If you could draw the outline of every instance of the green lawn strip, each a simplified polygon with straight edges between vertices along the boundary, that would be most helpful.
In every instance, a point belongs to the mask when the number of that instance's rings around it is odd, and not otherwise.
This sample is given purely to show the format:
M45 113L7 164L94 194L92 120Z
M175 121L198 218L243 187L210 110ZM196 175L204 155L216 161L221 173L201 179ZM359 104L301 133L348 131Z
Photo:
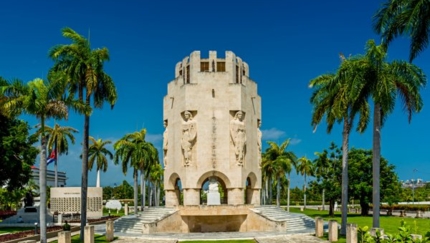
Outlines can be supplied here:
M23 231L34 229L33 230L35 229L31 227L0 227L0 234L7 233L13 233Z
M94 242L97 243L108 243L105 236L104 235L100 235L96 234L94 238ZM78 234L71 237L71 242L74 243L81 243L80 239L80 235ZM51 241L51 243L56 243L58 242L56 239L55 241ZM115 240L118 238L116 237L113 239Z
M210 240L181 240L178 242L193 243L210 243L214 242L231 243L254 243L257 241L253 240L246 240L247 239L243 240Z
M414 234L418 234L425 235L429 231L430 227L430 220L422 218L412 218L393 216L385 216L381 215L380 218L380 226L384 231L385 234L397 234L402 220L406 222L410 227L410 232ZM325 221L332 220L336 220L340 225L341 221L341 212L336 212L334 217L329 217L327 211L320 211L311 209L307 209L302 212L297 208L290 208L290 212L303 213L313 218L322 217ZM372 216L362 216L359 214L348 214L347 222L356 224L360 227L367 226L370 228L372 227Z

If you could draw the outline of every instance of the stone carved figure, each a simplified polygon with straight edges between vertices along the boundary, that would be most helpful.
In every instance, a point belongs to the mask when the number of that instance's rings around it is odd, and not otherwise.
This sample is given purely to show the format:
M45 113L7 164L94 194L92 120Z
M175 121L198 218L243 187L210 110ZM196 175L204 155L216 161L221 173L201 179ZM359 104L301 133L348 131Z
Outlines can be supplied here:
M262 155L262 133L260 129L261 125L261 120L258 120L257 123L257 140L258 156L258 164L261 169Z
M246 133L245 124L243 121L243 112L241 111L237 111L234 117L230 122L230 133L233 144L235 148L235 154L238 165L243 165L244 158L245 154L246 140Z
M168 149L168 124L167 120L165 120L163 125L164 125L165 130L163 134L163 143L164 161L164 167L166 168L168 161L167 153Z
M212 178L209 181L209 194L210 192L214 192L218 193L219 192L218 187L218 183L216 179Z
M182 137L181 144L185 166L189 166L191 164L192 158L192 150L196 140L197 134L196 122L193 119L193 117L190 111L185 111L184 116L184 120L182 124Z

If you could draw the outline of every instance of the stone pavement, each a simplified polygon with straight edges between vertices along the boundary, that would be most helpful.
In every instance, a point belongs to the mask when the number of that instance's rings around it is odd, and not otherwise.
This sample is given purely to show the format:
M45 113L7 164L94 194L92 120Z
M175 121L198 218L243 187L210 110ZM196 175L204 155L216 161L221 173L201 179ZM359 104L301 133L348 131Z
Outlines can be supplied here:
M205 240L250 239L255 239L259 243L302 243L306 242L313 243L327 242L329 241L322 240L309 234L290 234L275 232L218 232L214 233L198 233L176 234L163 233L148 235L123 236L116 234L119 238L119 239L113 242L120 243L167 243L172 243L177 242L181 240Z

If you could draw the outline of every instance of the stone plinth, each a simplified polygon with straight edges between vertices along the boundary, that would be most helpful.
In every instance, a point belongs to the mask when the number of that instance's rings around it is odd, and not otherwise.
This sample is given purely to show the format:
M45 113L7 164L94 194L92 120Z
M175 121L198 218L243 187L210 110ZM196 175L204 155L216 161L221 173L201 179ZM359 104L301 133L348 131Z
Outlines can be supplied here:
M85 226L84 239L84 243L94 243L94 226Z
M107 222L106 220L106 236L105 234L106 240L110 242L114 240L114 222L112 220L108 220Z
M63 231L58 233L58 243L70 243L71 241L71 232L69 231Z
M330 242L333 242L338 241L338 222L335 220L330 220L329 223L329 231L328 238Z
M129 215L129 210L128 203L125 203L124 206L124 213L126 216Z
M207 205L218 205L222 204L220 202L220 193L218 192L208 192L207 195Z
M318 237L322 237L324 235L323 226L323 222L324 222L322 218L320 217L316 217L315 220L315 236Z
M357 233L357 225L355 224L347 224L346 235L346 242L349 243L356 243L358 242Z

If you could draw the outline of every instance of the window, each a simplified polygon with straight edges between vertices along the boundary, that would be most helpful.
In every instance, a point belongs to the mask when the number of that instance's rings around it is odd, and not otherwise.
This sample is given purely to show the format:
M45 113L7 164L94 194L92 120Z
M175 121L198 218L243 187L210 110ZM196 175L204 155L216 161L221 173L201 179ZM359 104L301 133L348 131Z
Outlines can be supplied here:
M190 67L189 64L186 68L186 83L190 83Z
M239 83L239 68L236 64L236 83Z
M200 65L200 71L203 72L208 72L209 70L209 62L201 62Z
M217 62L217 71L220 72L225 72L226 70L225 66L225 62Z

